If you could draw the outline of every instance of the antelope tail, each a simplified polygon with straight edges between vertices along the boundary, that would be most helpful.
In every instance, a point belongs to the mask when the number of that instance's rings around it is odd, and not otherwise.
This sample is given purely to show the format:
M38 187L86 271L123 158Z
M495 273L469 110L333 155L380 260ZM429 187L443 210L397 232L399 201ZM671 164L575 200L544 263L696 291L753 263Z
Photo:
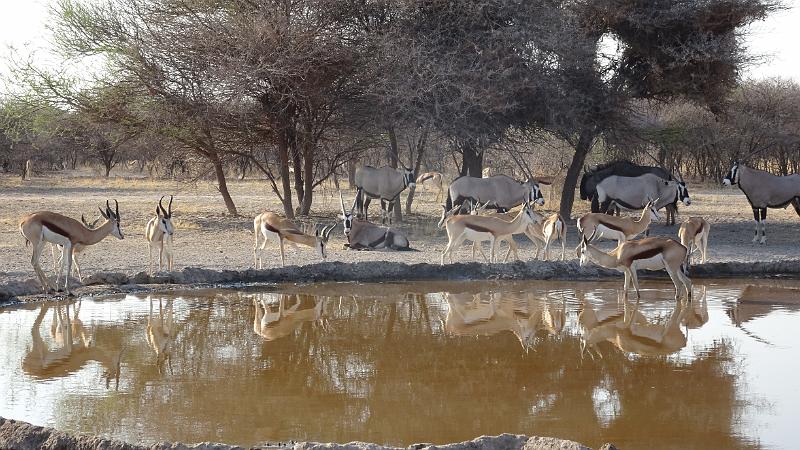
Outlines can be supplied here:
M358 213L363 215L363 191L361 187L358 187L356 193L356 209Z
M25 240L25 246L28 247L30 243L30 241L25 235L22 229L22 224L20 224L19 229L21 235Z
M791 203L795 210L799 217L800 215L800 197L795 197L792 201Z
M448 190L448 193L446 198L445 209L446 211L450 211L452 208L453 204L449 188Z

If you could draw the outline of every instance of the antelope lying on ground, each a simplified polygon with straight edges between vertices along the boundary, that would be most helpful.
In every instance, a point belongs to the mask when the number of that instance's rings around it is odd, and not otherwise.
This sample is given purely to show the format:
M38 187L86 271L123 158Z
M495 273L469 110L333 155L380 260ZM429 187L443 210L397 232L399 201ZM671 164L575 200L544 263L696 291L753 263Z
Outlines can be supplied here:
M755 235L752 242L758 242L759 232L759 226L761 230L760 244L766 244L766 233L765 224L767 213L767 208L784 208L791 203L796 212L800 216L800 174L794 174L786 176L776 176L766 172L750 168L734 162L733 166L723 181L725 186L738 185L747 198L751 206L756 224Z
M355 202L349 211L346 210L342 194L339 191L341 207L341 213L338 217L343 221L344 234L348 240L346 247L355 250L369 250L385 248L393 250L410 250L410 244L407 238L397 229L390 227L381 226L362 220L355 219L353 212L356 206Z
M156 208L156 216L150 219L146 225L145 232L145 237L149 244L148 274L153 275L153 253L154 247L159 247L159 259L158 263L159 271L162 270L165 257L166 257L167 269L170 273L173 269L173 240L174 226L171 220L173 196L171 194L168 209L164 208L162 203L164 196L162 196Z
M108 200L105 211L100 210L101 215L107 220L96 229L89 229L76 220L50 211L37 212L23 218L19 226L21 233L26 240L26 244L31 243L33 247L32 264L35 272L46 294L50 289L58 290L58 280L55 286L51 285L40 265L40 258L43 247L46 242L62 245L64 255L62 265L59 274L64 270L66 274L64 288L67 294L72 295L69 286L69 276L74 254L75 245L87 246L96 244L110 234L120 239L124 239L121 230L118 204L115 199L115 211L112 211Z
M671 238L652 237L634 241L621 242L612 252L607 253L591 244L591 238L582 237L581 243L576 250L582 266L590 261L602 267L619 270L625 274L623 297L627 300L629 285L632 282L637 294L637 302L640 297L640 292L637 273L638 269L651 270L665 269L674 284L676 291L675 297L677 302L685 292L687 299L691 300L692 288L690 279L685 275L681 267L684 263L687 255L687 248Z
M577 222L577 227L583 239L589 236L595 236L599 238L613 239L619 242L624 242L637 236L647 230L652 220L658 220L660 217L654 206L654 201L649 201L643 211L638 221L632 217L621 217L611 216L601 213L588 213L579 218Z
M53 270L56 275L56 285L59 285L61 272L60 274L59 268L63 263L63 258L64 254L63 249L60 245L52 243L50 244L51 251L51 255L53 262ZM82 276L78 262L78 254L83 252L86 247L80 244L76 244L73 248L73 262L74 270L76 273L80 282L82 282ZM101 216L94 220L91 224L87 222L84 215L81 215L81 221L85 227L91 230L95 229L97 224L102 218ZM56 257L56 249L58 249L58 257Z
M530 223L535 220L530 206L527 203L512 221L506 221L498 218L473 215L453 216L448 218L445 223L449 241L441 257L442 266L447 255L452 263L452 252L465 240L476 242L489 241L491 246L490 262L495 262L496 247L500 240L513 240L513 234L524 233Z
M444 199L444 190L443 175L439 172L426 172L422 174L417 178L416 183L425 186L426 181L435 188L437 192L434 201L438 202Z
M315 248L322 259L326 259L327 255L326 250L326 246L331 232L336 224L324 228L320 231L315 231L315 235L310 235L303 232L292 222L277 214L270 212L264 212L254 218L254 228L255 240L253 248L254 263L260 270L262 267L262 259L258 256L259 244L259 235L263 236L263 241L259 250L264 250L268 240L273 240L278 242L280 247L281 261L283 267L285 264L284 240L289 241L292 245L299 244L313 248Z
M681 244L687 248L687 258L686 262L687 268L691 261L691 257L694 252L699 250L701 254L701 263L705 263L707 259L707 252L708 238L710 230L710 225L706 220L700 217L690 217L681 224L678 234Z

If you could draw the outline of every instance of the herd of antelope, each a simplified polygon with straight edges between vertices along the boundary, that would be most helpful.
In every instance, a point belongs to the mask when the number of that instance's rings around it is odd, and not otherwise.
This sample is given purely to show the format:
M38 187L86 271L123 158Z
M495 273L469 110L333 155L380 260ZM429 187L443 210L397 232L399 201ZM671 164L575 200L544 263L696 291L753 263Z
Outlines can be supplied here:
M692 297L691 282L686 274L691 255L698 250L702 263L706 261L710 225L704 218L690 217L681 224L677 240L666 237L637 237L647 233L651 221L660 219L659 210L665 207L673 222L678 201L689 206L691 200L685 183L662 169L623 162L614 162L591 169L587 167L580 183L580 198L591 201L592 211L576 219L580 240L576 252L581 265L592 263L624 272L624 296L631 283L640 297L637 270L666 270L675 285L676 299ZM540 187L528 170L528 181L521 182L502 174L483 178L459 177L449 185L439 227L446 230L448 242L441 255L440 264L453 260L452 254L465 240L473 243L473 259L477 248L487 262L498 262L497 248L504 240L509 246L504 262L512 252L519 259L514 235L525 235L534 243L537 259L542 248L544 259L549 259L551 244L561 242L561 260L565 258L566 221L559 214L543 215L533 209L545 203ZM364 166L355 172L356 196L349 210L340 191L341 221L349 250L410 250L410 242L403 232L391 225L392 208L399 195L407 188L429 181L437 190L437 200L445 195L442 173L429 172L416 177L414 171L401 163L399 168ZM110 235L123 240L119 207L116 200L113 209L108 201L100 210L101 218L90 225L82 216L82 222L54 212L42 211L24 217L19 227L24 238L33 248L31 263L45 293L58 289L64 272L64 291L71 296L69 280L73 265L82 282L76 254ZM756 222L755 242L766 243L765 221L767 208L780 208L792 204L800 216L800 175L776 176L735 163L724 180L725 185L738 185L750 202ZM264 212L254 218L253 267L263 268L260 253L271 240L280 246L281 264L285 264L284 242L314 248L323 260L327 257L326 245L338 221L321 229L303 230L278 213ZM145 228L145 236L149 246L148 271L153 274L153 251L158 249L158 269L173 270L172 244L175 227L172 221L172 195L165 209L162 196ZM61 248L60 263L54 263L57 281L53 284L42 269L39 259L45 243L50 243L54 257L57 247ZM367 210L371 199L381 199L381 224L369 222ZM601 239L617 240L617 247L608 253L593 242ZM621 210L642 211L638 217L614 216ZM483 253L482 242L490 244L489 258ZM509 211L520 206L518 213Z

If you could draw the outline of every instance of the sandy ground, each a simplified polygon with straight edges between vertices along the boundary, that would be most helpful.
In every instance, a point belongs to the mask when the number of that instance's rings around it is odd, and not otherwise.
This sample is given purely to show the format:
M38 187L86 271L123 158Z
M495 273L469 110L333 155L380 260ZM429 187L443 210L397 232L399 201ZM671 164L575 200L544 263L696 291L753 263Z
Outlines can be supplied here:
M115 198L119 201L125 240L119 241L111 237L84 251L79 257L84 276L97 272L123 272L129 275L148 270L148 246L144 238L144 225L153 214L159 197L164 194L174 194L175 250L175 269L194 267L221 270L243 270L253 267L253 242L252 217L265 210L282 211L277 199L263 180L230 181L230 189L241 216L227 216L223 201L211 182L193 183L117 177L108 179L74 175L64 176L54 175L21 182L18 177L0 176L0 192L4 201L0 214L0 284L34 278L30 262L31 254L18 230L19 221L27 212L50 210L78 218L82 215L97 217L97 206L104 204L106 199ZM694 186L690 184L691 206L681 208L679 221L687 215L706 217L712 225L709 247L709 262L746 262L800 259L800 220L792 209L769 210L766 245L751 244L754 224L751 211L745 197L738 189L712 186ZM416 252L353 251L342 249L345 241L341 226L335 229L329 244L328 262L387 261L413 263L437 263L447 242L445 231L436 228L440 208L433 191L418 191L412 213L400 227L407 233ZM335 189L327 188L316 192L312 216L302 220L324 224L333 223L340 207ZM287 247L287 264L303 265L320 262L320 257L312 249ZM569 223L566 258L573 258L578 236L573 221ZM277 246L268 246L265 252L265 268L281 266ZM659 224L651 227L651 235L676 236L678 227L669 227ZM522 259L533 258L533 247L527 239L519 238ZM470 248L465 246L456 254L463 262L471 259ZM588 209L588 203L578 200L573 215L580 215ZM45 250L43 268L52 270L50 252ZM353 191L346 190L344 199L352 201ZM371 212L377 212L377 205L373 203ZM547 204L545 210L556 206Z

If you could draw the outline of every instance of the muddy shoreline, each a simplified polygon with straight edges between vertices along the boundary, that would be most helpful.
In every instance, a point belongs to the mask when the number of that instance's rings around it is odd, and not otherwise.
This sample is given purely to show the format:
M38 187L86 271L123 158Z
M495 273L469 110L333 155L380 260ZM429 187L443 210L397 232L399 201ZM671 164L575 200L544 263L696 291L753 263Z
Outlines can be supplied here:
M161 443L148 446L138 445L91 435L66 433L54 429L32 425L28 423L0 417L0 448L16 450L52 450L70 448L78 449L113 450L244 450L244 447L215 443L184 444L180 443ZM577 442L548 437L503 434L498 436L482 436L471 441L440 445L424 443L410 445L404 449L415 450L592 450ZM251 449L335 450L401 450L401 447L388 447L372 443L354 442L343 444L333 443L295 442L266 443ZM616 449L611 444L604 444L600 450Z
M459 263L444 265L422 263L412 264L384 261L345 263L330 262L261 270L214 270L195 267L188 267L180 271L150 276L143 271L131 276L121 272L101 272L87 276L83 285L74 289L75 295L103 295L119 293L160 291L175 289L218 287L235 287L239 285L296 282L366 282L448 280L613 280L623 278L619 272L592 265L584 267L573 261L534 261L499 264L471 263ZM800 279L800 259L781 261L749 262L720 262L694 265L689 274L694 279L735 278L773 278ZM24 281L13 281L0 284L0 307L20 302L51 300L64 295L43 295L37 280L31 278ZM665 271L654 272L641 271L640 278L651 279L666 279Z

